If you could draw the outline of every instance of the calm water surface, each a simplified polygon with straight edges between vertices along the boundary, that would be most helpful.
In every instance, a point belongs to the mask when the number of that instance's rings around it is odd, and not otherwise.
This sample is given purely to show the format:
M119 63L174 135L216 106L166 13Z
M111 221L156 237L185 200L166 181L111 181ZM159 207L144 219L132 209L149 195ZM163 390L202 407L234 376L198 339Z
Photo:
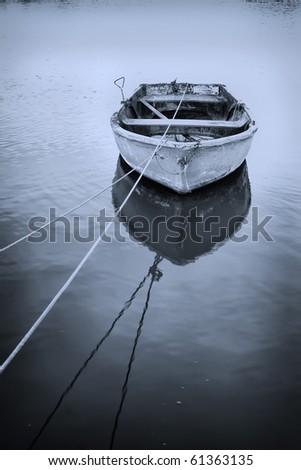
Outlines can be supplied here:
M131 227L121 223L120 232L127 241L102 242L56 305L0 377L1 441L2 449L107 449L112 445L115 449L278 448L301 448L301 421L300 202L300 45L301 9L298 1L262 2L228 0L172 2L162 1L18 1L0 1L0 57L1 247L27 233L27 221L34 216L47 216L50 206L62 213L103 188L128 170L120 163L108 120L119 106L120 95L112 80L125 74L128 97L140 82L179 81L225 83L234 95L249 105L259 127L248 157L248 164L225 181L183 198L143 181L124 209L125 215L143 214L150 222L156 215L185 214L193 206L201 213L219 215L225 224L232 216L247 217L248 223L241 226L235 236L248 235L244 244L225 239L214 245L206 238L202 247L189 242L167 247L160 232L158 244L142 243L132 236ZM22 243L1 254L0 361L1 365L85 255L92 243L64 243L62 223L57 225L57 243ZM87 216L97 216L102 208L112 215L136 180L133 175L76 211L83 236L88 232ZM266 227L274 242L254 235L254 208L258 208L260 220L269 215L274 216Z

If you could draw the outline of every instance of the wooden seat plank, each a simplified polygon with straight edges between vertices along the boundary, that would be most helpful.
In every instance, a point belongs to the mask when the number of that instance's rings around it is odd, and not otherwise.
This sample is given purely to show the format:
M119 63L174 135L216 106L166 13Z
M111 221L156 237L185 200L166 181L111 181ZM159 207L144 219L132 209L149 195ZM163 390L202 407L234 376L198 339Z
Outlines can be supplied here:
M228 101L225 98L225 97L217 95L202 95L190 94L186 94L184 97L183 102L192 102L215 103L224 103ZM179 95L175 94L168 94L166 95L147 95L143 97L144 101L149 102L155 103L162 102L178 102L183 98Z
M138 100L142 103L151 111L161 119L166 119L168 118L155 108L143 98L141 98Z
M248 122L248 117L244 116L238 120L234 121L214 120L207 120L185 119L135 119L123 118L122 120L125 125L132 126L156 126L165 127L170 125L172 127L180 126L195 127L203 127L226 128L230 128L237 129L243 126Z

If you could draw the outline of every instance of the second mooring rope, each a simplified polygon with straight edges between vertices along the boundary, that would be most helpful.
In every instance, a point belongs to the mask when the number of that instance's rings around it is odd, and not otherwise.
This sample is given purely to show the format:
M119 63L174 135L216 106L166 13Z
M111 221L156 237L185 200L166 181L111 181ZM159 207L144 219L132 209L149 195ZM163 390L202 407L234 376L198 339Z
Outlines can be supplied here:
M167 127L160 141L151 155L135 183L118 209L113 218L104 229L83 258L60 289L40 315L36 321L20 341L0 367L0 374L3 372L22 348L55 305L66 290L70 285L76 276L95 250L107 230L114 224L123 208L136 188L156 153L164 144L163 140L165 137L171 125L171 122ZM178 105L172 118L173 121L181 105L187 90L188 84L186 83L185 89Z

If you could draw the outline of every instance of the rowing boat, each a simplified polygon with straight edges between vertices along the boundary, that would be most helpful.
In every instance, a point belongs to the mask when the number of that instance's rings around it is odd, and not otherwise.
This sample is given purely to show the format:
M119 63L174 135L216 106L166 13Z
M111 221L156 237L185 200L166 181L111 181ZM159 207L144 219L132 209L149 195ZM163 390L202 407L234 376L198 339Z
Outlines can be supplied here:
M112 115L111 123L116 143L123 158L132 168L137 168L137 172L142 172L147 160L151 159L143 175L179 193L187 193L225 177L239 167L246 158L255 132L257 128L245 105L230 94L223 84L191 84L171 82L172 83L141 84L130 99L123 100L120 110Z

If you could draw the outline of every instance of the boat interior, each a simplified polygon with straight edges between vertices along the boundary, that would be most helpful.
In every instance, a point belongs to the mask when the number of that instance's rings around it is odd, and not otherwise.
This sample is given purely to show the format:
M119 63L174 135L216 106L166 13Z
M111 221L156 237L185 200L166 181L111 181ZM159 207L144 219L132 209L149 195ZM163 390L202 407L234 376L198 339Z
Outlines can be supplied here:
M250 126L251 119L245 108L244 104L237 101L226 89L223 85L198 85L172 82L169 84L141 85L130 99L126 100L119 113L118 117L121 127L131 132L151 137L161 137L169 125L171 125L167 135L168 140L183 142L192 142L207 139L214 139L240 133L244 131ZM181 104L175 116L175 114L180 102Z

